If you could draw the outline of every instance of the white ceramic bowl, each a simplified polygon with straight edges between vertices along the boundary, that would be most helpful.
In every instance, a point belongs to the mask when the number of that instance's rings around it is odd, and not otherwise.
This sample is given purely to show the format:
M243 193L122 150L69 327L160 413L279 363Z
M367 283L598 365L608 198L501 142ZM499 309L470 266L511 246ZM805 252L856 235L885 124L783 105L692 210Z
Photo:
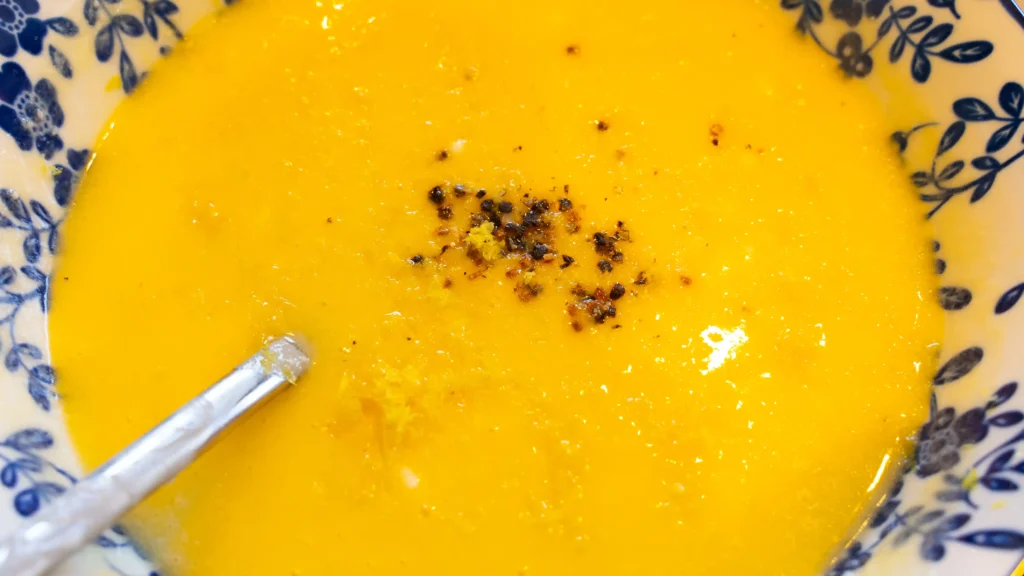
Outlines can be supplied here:
M1024 375L1024 353L1012 351L1024 341L1024 304L1016 306L1024 291L1024 250L1014 235L1024 221L1024 160L1024 16L1013 0L781 0L780 9L786 11L810 50L823 50L852 80L899 88L882 93L890 106L918 110L914 124L893 127L893 142L904 155L928 217L934 222L936 268L942 279L941 304L948 311L940 370L935 374L932 417L919 433L915 459L862 530L830 568L830 574L863 574L1004 576L1011 573L1024 553L1024 448L1024 398L1015 381ZM209 0L0 0L0 358L0 533L52 502L82 472L62 419L54 372L49 363L45 318L50 278L66 206L90 154L88 149L114 107L134 90L154 61L168 52L196 20L213 10L227 8ZM124 529L114 527L65 567L66 574L144 576L158 573Z

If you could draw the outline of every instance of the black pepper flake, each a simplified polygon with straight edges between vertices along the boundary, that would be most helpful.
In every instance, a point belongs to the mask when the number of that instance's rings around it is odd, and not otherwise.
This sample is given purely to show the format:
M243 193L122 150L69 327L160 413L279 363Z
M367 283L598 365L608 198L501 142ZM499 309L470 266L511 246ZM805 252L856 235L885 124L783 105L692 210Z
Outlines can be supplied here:
M641 271L638 275L637 279L634 282L635 285L645 285L649 282L645 272Z
M549 202L545 199L541 199L533 203L530 210L534 212L543 213L550 211L550 206Z
M565 195L569 194L570 188L571 187L567 184L565 184L563 188L563 191Z
M524 227L537 227L541 225L542 221L541 215L537 212L531 210L526 213L523 217L522 223Z
M495 201L492 199L486 199L481 202L480 207L483 211L489 213L495 211Z
M596 126L599 131L606 131L609 129L609 125L605 122L603 120L597 122Z
M501 201L498 205L498 210L502 213L511 213L514 207L512 203L507 201Z
M420 264L422 263L424 259L422 255L417 254L412 257L409 261L413 264Z
M531 257L537 260L542 259L548 252L548 245L541 243L536 243L533 247L530 252Z
M485 197L486 195L486 190L480 189L476 194L476 198L481 199Z
M437 155L437 159L440 161L444 161L448 159L449 157L449 153L446 149L442 149Z
M572 202L567 198L560 198L559 201L559 212L565 212L571 210L573 206Z
M619 324L615 324L617 325L612 326L612 329L620 329L623 327Z
M580 51L580 47L576 44L572 44L566 47L566 51L567 55L578 55Z
M450 220L453 216L453 208L449 205L443 205L438 207L437 212L438 217L443 220Z
M624 296L625 292L625 287L619 283L614 284L609 293L609 297L613 300L617 300Z
M572 265L575 261L575 259L568 255L562 255L563 264L559 266L561 269L565 269Z
M428 196L429 199L432 203L440 205L444 202L446 196L444 190L439 186L435 186L429 191Z
M612 263L607 260L600 260L597 265L600 271L606 273L610 273L613 269Z
M458 184L453 187L453 193L456 198L461 198L465 196L467 191L465 186L461 184Z
M617 263L621 263L624 259L624 256L622 252L616 252L613 253L611 258L613 262Z
M333 223L333 218L331 217L327 217L326 221L328 224Z

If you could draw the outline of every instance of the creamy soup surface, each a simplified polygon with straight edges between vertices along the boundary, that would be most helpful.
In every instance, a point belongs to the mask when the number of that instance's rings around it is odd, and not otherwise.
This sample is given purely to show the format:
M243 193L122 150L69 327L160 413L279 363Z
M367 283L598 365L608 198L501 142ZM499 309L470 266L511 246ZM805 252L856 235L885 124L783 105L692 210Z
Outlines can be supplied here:
M195 28L116 111L75 197L53 287L51 338L67 419L87 466L96 466L218 378L274 335L301 333L315 356L308 376L245 423L131 516L128 525L170 574L272 576L358 574L541 575L592 574L771 574L810 576L823 568L907 455L908 439L927 417L928 384L941 334L929 233L888 136L891 125L864 83L847 80L832 60L799 36L776 0L669 1L529 0L409 2L397 0L245 0Z

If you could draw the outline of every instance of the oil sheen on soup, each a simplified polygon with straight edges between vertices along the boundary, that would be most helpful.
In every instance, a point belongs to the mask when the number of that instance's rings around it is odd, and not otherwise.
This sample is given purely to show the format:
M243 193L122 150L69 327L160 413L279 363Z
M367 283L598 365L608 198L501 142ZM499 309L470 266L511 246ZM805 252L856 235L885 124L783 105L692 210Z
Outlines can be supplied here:
M198 25L116 111L74 200L53 289L51 337L67 419L87 467L97 466L276 335L301 333L315 355L312 371L130 516L128 525L170 574L323 575L346 574L813 574L822 569L906 455L907 440L926 417L927 387L940 334L928 233L888 136L888 123L871 93L800 37L776 0L657 1L557 0L404 2L396 0L247 0Z

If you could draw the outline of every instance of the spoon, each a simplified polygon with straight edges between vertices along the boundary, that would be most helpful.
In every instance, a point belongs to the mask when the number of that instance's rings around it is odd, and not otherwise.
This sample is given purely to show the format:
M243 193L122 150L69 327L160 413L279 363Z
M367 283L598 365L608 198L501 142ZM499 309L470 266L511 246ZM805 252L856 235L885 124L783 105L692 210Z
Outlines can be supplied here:
M294 383L309 367L310 359L293 339L285 337L273 341L218 382L196 397L150 431L72 487L61 497L0 542L0 573L4 576L41 576L95 538L150 493L170 480L195 459L231 423L269 398L286 383Z

